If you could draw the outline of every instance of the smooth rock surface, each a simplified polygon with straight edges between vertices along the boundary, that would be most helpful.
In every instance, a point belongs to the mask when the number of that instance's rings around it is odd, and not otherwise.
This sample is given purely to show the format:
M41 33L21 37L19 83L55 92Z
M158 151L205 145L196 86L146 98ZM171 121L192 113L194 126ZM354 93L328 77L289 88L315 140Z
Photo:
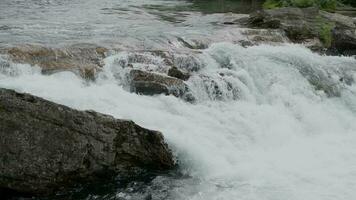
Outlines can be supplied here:
M162 75L157 73L154 73L135 69L130 71L129 76L130 91L140 94L147 95L156 95L160 94L171 95L178 97L190 102L195 100L190 91L187 85L180 79Z
M34 65L41 67L43 73L53 73L59 71L67 70L72 71L77 73L84 78L93 80L97 71L100 70L103 65L103 59L108 49L92 44L77 44L61 48L53 48L44 46L27 44L9 48L4 51L10 58L13 62L20 63L24 63Z

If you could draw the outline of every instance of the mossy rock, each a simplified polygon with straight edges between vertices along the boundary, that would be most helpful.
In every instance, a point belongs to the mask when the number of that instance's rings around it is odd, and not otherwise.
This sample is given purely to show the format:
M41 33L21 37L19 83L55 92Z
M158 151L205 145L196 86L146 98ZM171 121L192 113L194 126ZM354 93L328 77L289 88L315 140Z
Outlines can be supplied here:
M337 0L266 0L262 7L265 9L273 9L287 7L306 8L312 7L316 7L322 10L330 11L334 11L336 9L338 2Z

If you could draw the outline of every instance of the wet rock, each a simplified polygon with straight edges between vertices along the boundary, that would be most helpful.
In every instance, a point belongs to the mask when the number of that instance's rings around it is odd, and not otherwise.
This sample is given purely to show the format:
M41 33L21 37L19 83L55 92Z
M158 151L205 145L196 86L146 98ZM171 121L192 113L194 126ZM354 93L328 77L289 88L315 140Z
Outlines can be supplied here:
M174 164L171 153L164 141L161 133L143 128L131 121L115 119L110 116L97 113L93 111L78 111L28 94L24 94L5 89L0 89L0 191L6 190L37 195L47 195L61 188L65 188L73 184L83 182L87 183L102 179L107 179L116 175L128 176L135 175L145 170L164 170L172 168Z
M231 82L230 82L228 77L230 76L229 74L219 73L219 78L210 77L205 75L201 75L199 76L202 81L203 85L202 89L203 88L205 88L205 92L210 100L216 100L220 101L225 100L238 100L240 97L240 91L238 87Z
M183 69L188 72L196 72L200 70L205 67L205 62L204 64L200 58L199 60L199 54L197 53L193 53L188 55L186 54L175 54L173 60L173 65L180 69Z
M263 44L279 44L283 43L290 42L284 31L277 29L245 29L241 31L242 34L246 36L247 40L243 41L244 42L239 41L238 43L245 47L248 46Z
M356 27L355 20L352 18L338 14L321 11L316 8L293 8L289 7L284 8L258 11L250 15L249 19L241 19L239 22L253 28L272 29L276 29L283 30L289 39L293 42L303 43L311 49L319 52L323 52L323 49L328 49L332 54L356 55Z
M258 11L250 15L248 22L249 27L265 28L276 29L281 29L285 31L290 40L295 42L299 42L305 39L319 36L315 28L317 22L316 19L318 15L318 9L314 8L304 8L306 9L294 8L290 7L286 8L267 10Z
M183 99L187 101L194 101L194 97L192 96L188 87L183 81L177 78L170 77L155 73L145 71L137 70L131 70L128 78L130 86L130 91L140 94L147 95L155 95L159 94L172 95Z
M247 48L245 47L253 46L253 43L251 41L245 40L241 40L237 42L239 43L238 44L242 45L240 46Z
M195 40L194 39L190 40L179 37L177 37L177 41L183 45L183 46L188 48L191 49L196 49L194 50L200 49L204 49L208 48L208 44L205 43L201 41Z
M233 22L227 21L222 23L225 25L235 25L236 23L237 22Z
M168 71L168 76L174 77L185 81L186 80L188 80L190 76L188 73L183 72L176 67L172 66L174 67L171 67Z
M333 23L334 26L333 26L331 38L332 38L331 45L328 51L332 53L332 54L355 55L356 55L356 20L350 17L339 14L324 12L326 11L320 11L320 16L329 21Z
M333 36L332 47L331 51L334 51L334 54L353 55L356 55L356 35L355 31L350 30L346 29L337 28L333 30Z
M103 65L103 59L105 55L108 50L105 48L90 44L78 44L62 48L54 48L42 46L34 45L24 45L10 48L6 50L10 58L13 62L30 64L40 66L44 74L50 74L55 72L67 70L75 72L85 78L91 79L95 78L96 71L100 70Z

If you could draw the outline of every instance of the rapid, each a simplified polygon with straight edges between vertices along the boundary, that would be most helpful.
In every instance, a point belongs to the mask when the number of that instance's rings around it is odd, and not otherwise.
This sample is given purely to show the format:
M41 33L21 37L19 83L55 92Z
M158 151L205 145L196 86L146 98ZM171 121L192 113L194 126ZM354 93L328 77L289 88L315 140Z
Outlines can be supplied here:
M79 199L144 199L149 195L151 199L194 200L333 200L347 200L356 199L356 83L356 60L352 57L329 56L319 55L300 45L287 44L244 47L231 41L241 34L233 35L235 28L227 28L229 36L216 34L210 37L209 47L193 54L193 59L177 60L177 65L192 67L191 78L186 82L197 101L192 104L181 99L166 95L146 96L130 93L127 89L127 69L121 64L129 59L133 49L159 48L163 46L171 52L182 47L165 42L171 38L182 37L206 38L208 34L224 32L214 23L234 14L205 14L195 11L186 11L175 17L184 21L178 23L157 18L157 10L151 12L147 1L134 0L130 1L62 1L48 0L31 2L49 2L49 8L40 13L35 14L33 19L24 20L23 15L39 11L24 3L30 8L23 8L27 13L18 14L5 31L0 32L0 45L12 45L18 43L68 43L79 40L111 45L115 40L122 40L117 48L124 49L113 53L104 60L105 65L94 82L84 80L72 72L61 72L44 76L38 67L27 64L16 64L9 61L4 54L0 59L0 87L33 94L76 109L98 111L119 118L130 119L144 127L162 132L168 144L173 151L179 167L173 174L162 174L148 181L132 183L125 187L118 187L105 194L87 193ZM149 60L145 64L132 62L133 68L158 70L166 67L162 57L144 52L139 52ZM102 18L89 16L91 12L97 12L98 3L103 7L120 5L115 16L101 14ZM65 15L58 19L45 12L74 12L76 6L88 6L91 10L75 15ZM188 2L176 1L150 1L155 6L161 5L165 15L164 6L171 5L189 6ZM43 32L35 25L42 15L49 17ZM87 27L76 24L82 22L75 17L94 21L84 23ZM0 16L0 27L6 27L3 12ZM25 28L15 34L10 34L17 27ZM74 23L60 22L66 18ZM193 21L198 16L202 16L201 21ZM142 48L142 40L148 41ZM79 32L93 35L78 35Z

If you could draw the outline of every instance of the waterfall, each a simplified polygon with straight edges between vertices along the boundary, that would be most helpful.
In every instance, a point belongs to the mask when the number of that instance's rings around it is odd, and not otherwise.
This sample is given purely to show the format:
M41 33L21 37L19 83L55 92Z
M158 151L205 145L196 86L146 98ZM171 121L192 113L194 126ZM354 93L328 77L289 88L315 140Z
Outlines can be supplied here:
M187 66L192 76L186 83L190 88L197 101L191 104L175 97L162 95L146 96L131 93L127 90L125 76L129 72L128 61L135 68L165 73L167 69L163 56L142 53L140 57L136 56L129 52L120 52L106 58L104 68L95 82L87 82L71 72L62 72L49 75L42 75L39 69L26 64L14 64L1 57L0 66L0 87L15 89L20 92L27 92L80 110L91 109L120 118L131 119L144 127L162 131L179 164L179 176L162 175L143 185L138 186L134 184L110 194L113 199L142 199L149 193L153 199L188 199L295 200L323 200L332 199L345 200L356 199L356 84L356 59L349 57L323 56L315 54L302 46L294 45L285 45L275 46L263 45L244 48L236 44L228 43L216 43L194 56L175 55L176 65ZM88 199L96 199L94 195Z

